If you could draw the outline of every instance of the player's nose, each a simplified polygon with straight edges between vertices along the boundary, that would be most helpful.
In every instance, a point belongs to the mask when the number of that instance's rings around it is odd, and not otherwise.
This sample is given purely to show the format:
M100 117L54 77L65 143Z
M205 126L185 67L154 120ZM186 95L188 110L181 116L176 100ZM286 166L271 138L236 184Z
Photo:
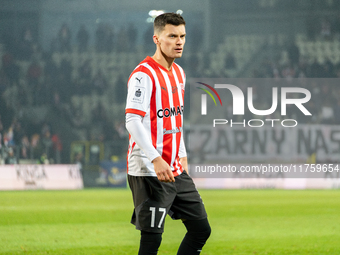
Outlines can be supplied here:
M177 45L183 45L184 43L184 39L180 38L177 40Z

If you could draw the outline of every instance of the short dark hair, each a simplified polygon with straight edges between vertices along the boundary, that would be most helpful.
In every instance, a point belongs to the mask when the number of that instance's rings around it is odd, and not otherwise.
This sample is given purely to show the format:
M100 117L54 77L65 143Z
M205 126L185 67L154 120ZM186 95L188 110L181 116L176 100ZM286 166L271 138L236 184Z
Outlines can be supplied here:
M180 14L172 13L165 13L156 17L154 21L154 32L160 32L164 29L167 24L170 24L175 26L184 25L186 24L184 19Z

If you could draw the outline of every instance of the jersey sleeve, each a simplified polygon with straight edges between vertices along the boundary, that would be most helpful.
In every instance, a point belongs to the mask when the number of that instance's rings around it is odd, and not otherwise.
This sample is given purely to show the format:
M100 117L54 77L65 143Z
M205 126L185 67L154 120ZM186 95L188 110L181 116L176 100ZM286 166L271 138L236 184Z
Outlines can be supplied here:
M160 156L160 155L157 151L153 146L151 140L148 139L148 136L146 131L142 123L142 117L139 115L128 113L126 115L126 127L129 133L137 144L143 151L150 161L151 162L156 158Z
M129 79L128 84L128 92L125 113L131 113L140 115L144 117L149 108L152 91L153 85L152 79L144 72L139 71L132 74Z

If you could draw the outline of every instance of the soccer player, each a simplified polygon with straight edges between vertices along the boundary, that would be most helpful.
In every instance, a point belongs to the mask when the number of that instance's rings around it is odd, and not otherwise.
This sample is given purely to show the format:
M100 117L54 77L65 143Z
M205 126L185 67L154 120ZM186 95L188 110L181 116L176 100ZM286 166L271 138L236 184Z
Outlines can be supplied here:
M185 75L183 69L173 61L182 56L186 33L185 28L185 22L182 16L174 13L165 13L155 18L153 40L156 45L155 55L146 57L134 70L128 79L128 91L126 107L126 127L130 135L127 159L128 163L128 179L133 198L134 208L131 222L141 233L139 255L156 254L161 243L165 217L167 213L174 219L181 219L187 230L186 234L178 250L178 255L200 254L201 250L209 236L211 231L204 205L191 177L187 173L188 169L187 156L183 138L183 122Z

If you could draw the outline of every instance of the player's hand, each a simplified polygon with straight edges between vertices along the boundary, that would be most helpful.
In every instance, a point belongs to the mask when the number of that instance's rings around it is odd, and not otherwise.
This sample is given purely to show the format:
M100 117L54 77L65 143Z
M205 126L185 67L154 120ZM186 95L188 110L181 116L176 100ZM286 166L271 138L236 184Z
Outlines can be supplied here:
M159 156L160 157L155 158L152 162L154 166L154 169L157 175L159 181L164 182L175 182L175 180L173 174L169 165L163 158Z

